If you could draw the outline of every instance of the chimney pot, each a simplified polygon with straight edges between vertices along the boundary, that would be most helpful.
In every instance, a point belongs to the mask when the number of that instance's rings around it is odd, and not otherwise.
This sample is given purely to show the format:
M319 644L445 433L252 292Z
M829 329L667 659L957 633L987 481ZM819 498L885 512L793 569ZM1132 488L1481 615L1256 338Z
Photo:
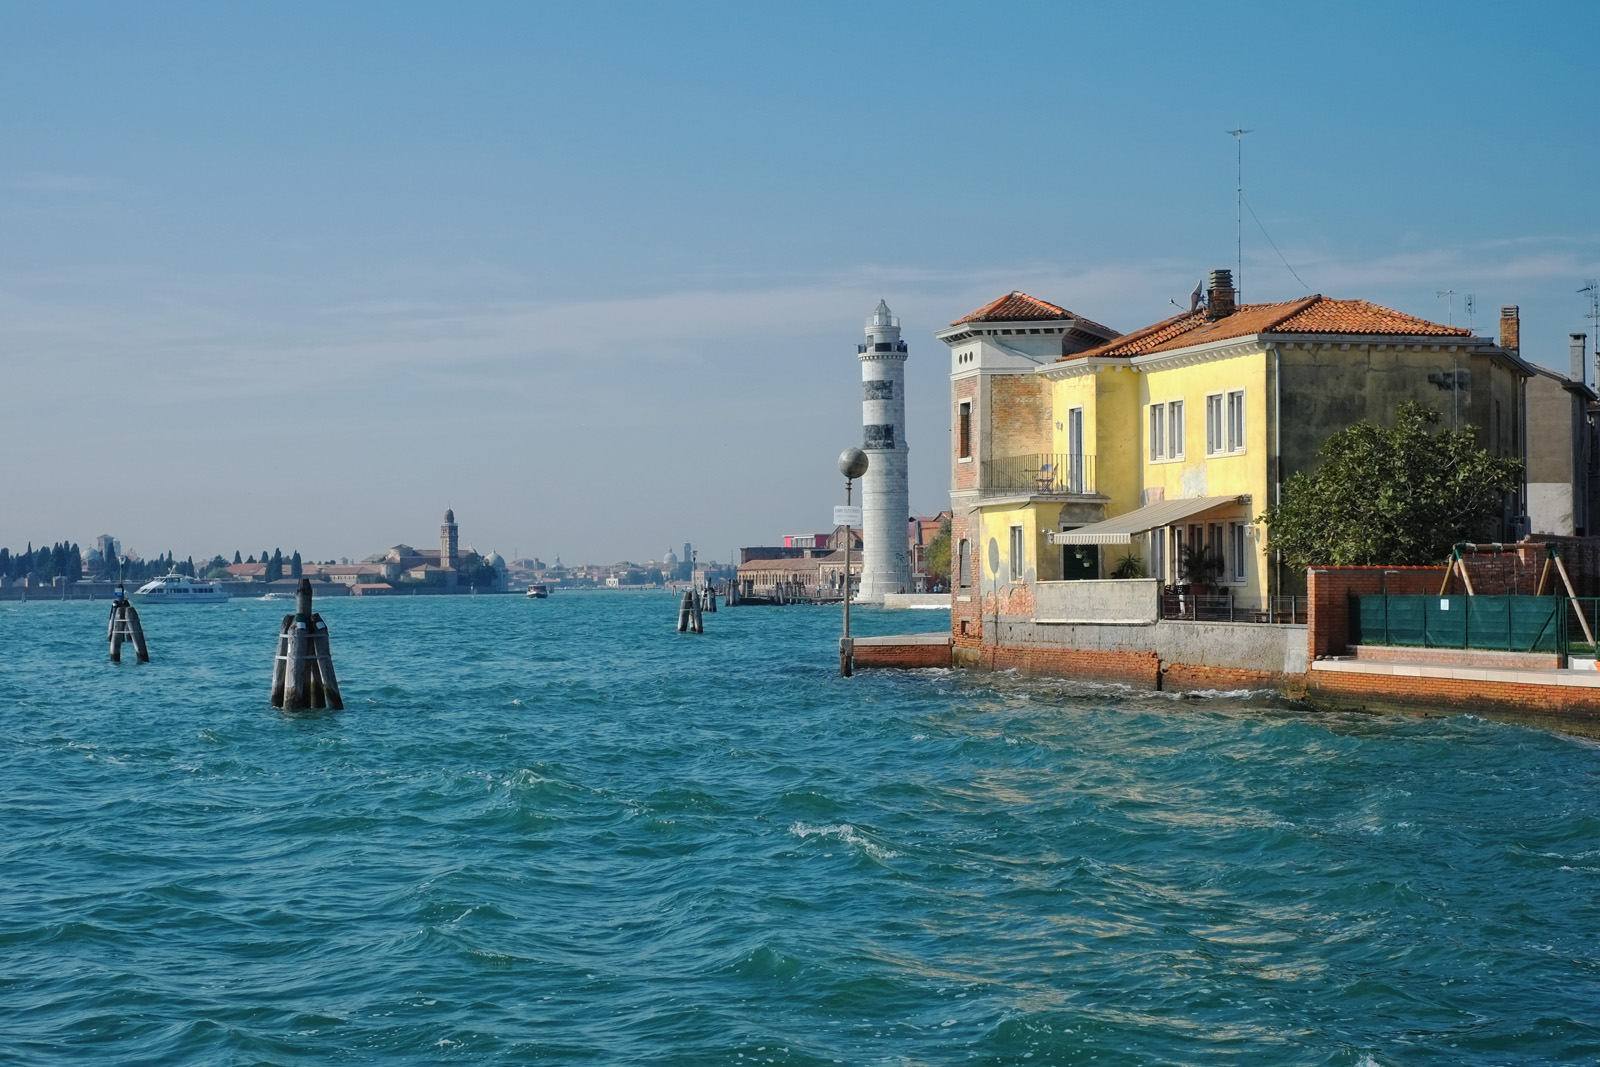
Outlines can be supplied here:
M1232 270L1222 269L1212 269L1210 273L1209 286L1207 294L1207 318L1215 320L1234 314L1236 308L1236 295L1233 285Z
M1586 347L1587 335L1582 333L1570 333L1569 338L1570 370L1570 380L1580 384L1586 384Z
M1513 353L1520 355L1520 338L1519 307L1515 305L1506 305L1501 307L1500 324L1500 346Z

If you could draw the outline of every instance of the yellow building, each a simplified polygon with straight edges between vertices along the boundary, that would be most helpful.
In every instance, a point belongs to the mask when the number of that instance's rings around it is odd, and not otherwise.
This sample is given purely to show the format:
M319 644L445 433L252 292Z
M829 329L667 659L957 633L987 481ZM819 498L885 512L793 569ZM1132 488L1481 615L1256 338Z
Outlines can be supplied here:
M1445 426L1474 426L1481 444L1497 455L1524 456L1523 381L1532 373L1517 354L1514 320L1504 344L1362 301L1311 296L1295 301L1235 306L1230 271L1213 271L1208 297L1191 311L1090 347L1063 347L1063 354L1037 366L997 368L983 375L985 337L973 335L970 315L939 335L952 349L952 489L956 633L986 634L1003 619L1033 616L1038 583L1109 577L1130 556L1144 573L1171 586L1204 579L1248 610L1265 609L1271 596L1302 594L1304 579L1275 564L1257 520L1292 472L1314 468L1317 451L1330 434L1361 420L1390 425L1398 402L1412 399L1441 412ZM1524 502L1511 499L1504 515L1504 537L1514 537Z

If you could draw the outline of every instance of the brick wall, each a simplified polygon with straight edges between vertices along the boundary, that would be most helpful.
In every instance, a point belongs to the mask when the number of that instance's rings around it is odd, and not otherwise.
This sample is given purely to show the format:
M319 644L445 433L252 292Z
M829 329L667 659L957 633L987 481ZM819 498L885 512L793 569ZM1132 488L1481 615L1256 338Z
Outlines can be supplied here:
M1600 727L1600 700L1595 689L1483 681L1312 671L1309 678L1310 695L1343 705L1376 710L1415 712L1424 709L1475 711L1491 710L1510 717L1538 720L1548 719L1566 729L1578 728L1586 733Z
M950 667L952 660L951 646L947 644L918 644L879 645L855 644L853 655L853 665L857 668L894 668L907 669L933 667Z
M952 382L951 421L952 432L950 438L952 473L952 489L971 489L977 486L978 451L982 422L982 414L978 407L977 398L979 379L976 375ZM963 401L971 404L970 446L972 457L964 462L960 455L960 406Z
M1053 417L1051 382L1035 375L994 375L989 378L990 396L986 442L993 442L982 457L991 460L1005 457L1053 451L1052 421Z
M1332 655L1344 655L1349 642L1349 597L1364 595L1423 595L1438 594L1446 572L1445 567L1327 567L1308 570L1307 591L1309 606L1307 639L1309 657L1314 659Z
M1556 653L1518 652L1478 649L1426 648L1410 646L1351 645L1349 651L1357 660L1373 662L1399 662L1437 666L1518 670L1555 669L1561 667L1560 658Z

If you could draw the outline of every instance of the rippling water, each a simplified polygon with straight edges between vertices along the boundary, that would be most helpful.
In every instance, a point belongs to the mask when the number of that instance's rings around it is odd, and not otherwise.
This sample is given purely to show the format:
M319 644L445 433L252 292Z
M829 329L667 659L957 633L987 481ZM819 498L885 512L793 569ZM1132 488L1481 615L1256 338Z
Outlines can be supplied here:
M544 603L495 597L323 602L349 709L291 716L267 707L267 677L281 603L146 609L153 664L105 663L104 603L0 604L0 1060L19 1063L1284 1064L1549 1064L1600 1060L1600 748L1591 741L1473 718L1419 719L1312 713L1265 694L1166 695L1009 676L926 671L835 676L835 610L743 608L708 616L705 636L677 635L671 595L557 594ZM859 611L858 633L941 628L944 613Z

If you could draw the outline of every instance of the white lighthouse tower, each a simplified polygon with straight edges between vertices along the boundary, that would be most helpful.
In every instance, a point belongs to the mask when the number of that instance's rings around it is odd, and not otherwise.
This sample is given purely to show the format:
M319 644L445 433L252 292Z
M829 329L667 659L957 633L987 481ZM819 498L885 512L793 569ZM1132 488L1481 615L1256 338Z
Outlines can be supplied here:
M866 342L857 347L862 370L863 408L863 448L870 462L863 480L863 567L858 600L865 603L882 603L885 593L913 592L907 523L909 518L908 449L905 437L904 369L908 351L898 323L885 302L881 300L865 327Z

